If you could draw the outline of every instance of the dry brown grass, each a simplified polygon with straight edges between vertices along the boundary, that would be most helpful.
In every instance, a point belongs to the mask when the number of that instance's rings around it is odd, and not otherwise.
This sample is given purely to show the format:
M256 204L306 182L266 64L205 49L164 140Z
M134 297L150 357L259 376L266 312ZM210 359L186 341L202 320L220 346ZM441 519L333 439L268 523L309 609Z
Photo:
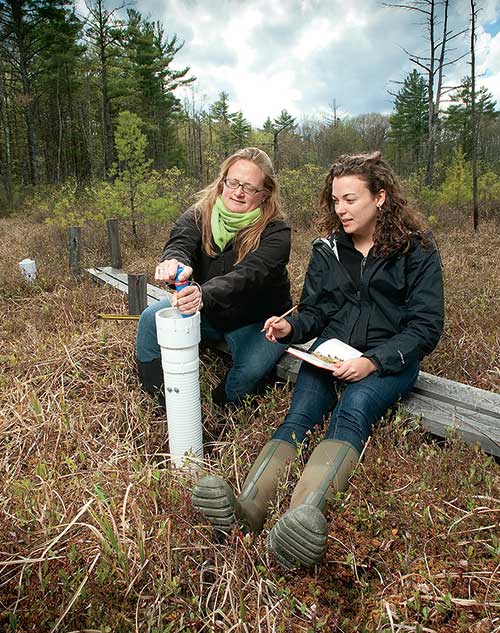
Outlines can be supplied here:
M124 297L113 290L68 277L63 235L49 228L4 219L0 223L0 334L2 343L0 354L0 631L78 631L114 632L247 631L355 631L378 632L429 631L486 633L500 630L500 474L497 462L455 438L436 444L400 411L395 411L377 428L348 492L330 511L330 541L326 561L316 570L283 573L267 556L264 533L254 538L235 534L221 545L190 507L190 479L169 470L165 419L149 398L139 391L133 367L135 324L97 321L96 312L125 312ZM446 270L447 330L438 350L426 363L426 370L500 393L500 370L498 226L486 224L477 237L459 229L438 237ZM224 416L210 410L207 386L222 369L220 358L204 355L202 369L203 413L210 453L207 465L239 488L254 457L289 407L289 390L279 386L245 406ZM152 271L164 237L152 229L139 248L124 238L124 261L129 272ZM314 235L294 232L294 256L290 268L297 297ZM85 232L84 264L106 263L104 232ZM300 468L293 463L282 483L267 529L286 507ZM36 259L41 274L34 287L22 282L16 263L28 255Z

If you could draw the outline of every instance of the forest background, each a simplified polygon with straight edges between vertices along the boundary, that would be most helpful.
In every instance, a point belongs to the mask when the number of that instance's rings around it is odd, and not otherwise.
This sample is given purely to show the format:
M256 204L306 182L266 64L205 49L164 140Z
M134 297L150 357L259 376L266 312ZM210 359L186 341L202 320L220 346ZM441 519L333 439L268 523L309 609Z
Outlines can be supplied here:
M324 117L291 117L284 102L280 116L263 121L261 127L252 127L242 111L232 111L230 94L222 91L213 103L197 102L195 80L188 67L176 69L175 56L184 44L173 34L166 34L164 26L126 5L112 6L102 0L88 0L86 17L79 16L72 0L3 0L0 4L0 213L5 215L21 209L23 214L65 226L116 217L131 218L136 232L136 219L155 221L171 218L186 206L192 193L212 179L221 160L238 148L249 145L259 146L272 156L280 175L289 215L296 224L310 224L323 172L340 153L381 150L406 180L407 191L431 222L470 213L473 191L472 162L477 163L477 189L482 215L498 215L500 203L500 123L496 102L472 71L459 85L446 86L446 75L457 61L470 57L478 9L472 1L470 14L462 31L453 32L447 23L448 1L398 5L418 15L427 53L406 53L414 69L394 85L392 114L368 113L356 116L339 115L335 94Z

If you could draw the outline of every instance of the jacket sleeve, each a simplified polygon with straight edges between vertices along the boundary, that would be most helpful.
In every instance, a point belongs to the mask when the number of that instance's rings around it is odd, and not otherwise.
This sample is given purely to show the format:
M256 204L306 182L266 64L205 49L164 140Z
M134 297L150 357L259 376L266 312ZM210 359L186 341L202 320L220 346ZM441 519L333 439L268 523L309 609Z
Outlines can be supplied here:
M385 342L366 352L364 356L373 359L381 376L400 372L410 363L419 361L433 350L437 344L442 332L444 321L444 299L442 265L436 246L426 248L419 245L406 255L406 284L407 288L403 329Z
M160 262L174 258L186 265L192 266L195 255L201 248L201 232L197 222L196 213L194 208L190 208L182 214L177 220L173 228L160 258Z
M291 241L291 231L289 226L283 222L277 221L268 225L262 234L260 243L256 250L247 254L245 258L234 266L232 270L222 275L211 278L202 285L204 305L211 310L227 310L238 300L238 296L244 295L250 291L254 294L261 288L269 284L272 280L281 278L289 260Z
M329 265L324 255L320 251L313 250L306 274L297 314L286 318L292 326L292 333L279 341L285 343L298 343L305 342L320 335L330 320L331 311L336 309L333 297L327 289L327 279L329 272Z

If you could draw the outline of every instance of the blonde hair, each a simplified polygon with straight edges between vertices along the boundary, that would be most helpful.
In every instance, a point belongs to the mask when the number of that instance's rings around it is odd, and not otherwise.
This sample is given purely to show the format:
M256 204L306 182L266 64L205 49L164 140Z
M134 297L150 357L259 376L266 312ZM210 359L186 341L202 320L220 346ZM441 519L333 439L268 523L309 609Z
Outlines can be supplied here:
M269 194L260 204L262 215L258 221L239 231L234 240L234 249L236 256L236 263L240 262L247 254L257 249L259 245L262 232L268 223L278 218L284 218L278 182L269 156L263 151L257 148L249 147L237 151L229 157L221 164L219 173L215 180L196 194L196 200L194 207L200 212L201 225L202 249L208 256L216 256L213 244L211 225L211 219L212 209L218 196L222 193L225 178L231 166L240 160L247 160L253 162L264 174L264 187Z

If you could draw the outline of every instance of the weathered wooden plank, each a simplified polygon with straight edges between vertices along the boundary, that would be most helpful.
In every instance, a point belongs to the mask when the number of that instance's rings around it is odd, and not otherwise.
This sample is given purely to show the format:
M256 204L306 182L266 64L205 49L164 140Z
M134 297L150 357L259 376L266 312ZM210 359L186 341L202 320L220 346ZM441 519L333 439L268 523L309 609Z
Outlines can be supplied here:
M416 393L414 389L410 396L402 400L402 404L408 411L421 419L421 423L425 429L441 437L445 437L450 429L457 432L469 443L479 443L486 452L500 457L500 424L498 419L494 416L464 408L459 405L441 401Z
M431 397L436 400L453 404L459 401L464 409L470 409L471 411L493 416L500 426L500 394L494 393L423 372L420 372L414 391L423 396Z
M479 443L486 452L500 457L500 395L420 371L414 390L402 402L408 411L419 418L424 428L440 437L447 437L449 429L455 429L468 443ZM122 271L107 267L86 270L95 279L113 286L123 292L127 292L127 274ZM284 354L275 368L278 378L295 382L302 361L288 354ZM148 305L167 296L167 291L147 284ZM307 350L313 342L297 346Z
M98 267L85 270L96 281L107 284L127 294L128 290L128 275L121 270L118 270L111 267ZM153 285L147 283L147 298L148 306L168 296L168 291Z
M68 232L69 270L76 277L80 277L81 273L80 252L81 254L81 227L69 227Z
M141 274L128 274L128 311L130 315L140 315L147 306L147 275L143 273Z
M111 264L113 268L117 269L121 269L122 264L122 260L120 244L119 233L119 220L114 218L106 221L107 226L108 238L109 245L111 257Z

